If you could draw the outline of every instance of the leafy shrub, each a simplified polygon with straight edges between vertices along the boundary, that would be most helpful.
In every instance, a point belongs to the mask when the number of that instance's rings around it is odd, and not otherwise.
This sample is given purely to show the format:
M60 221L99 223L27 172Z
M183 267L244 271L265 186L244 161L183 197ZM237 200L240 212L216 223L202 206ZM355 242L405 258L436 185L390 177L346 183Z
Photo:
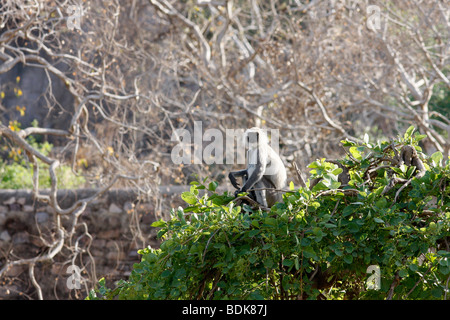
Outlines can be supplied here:
M252 208L237 201L227 193L220 195L215 192L218 183L194 182L189 191L181 195L189 206L173 210L171 220L154 222L153 226L159 228L158 235L163 241L158 249L146 248L139 251L142 256L141 262L135 265L128 280L121 280L115 288L108 288L102 278L97 289L91 292L88 299L366 299L447 299L450 274L449 226L450 216L450 162L448 158L442 166L442 156L439 152L427 157L421 153L419 142L424 136L413 133L415 128L409 128L405 134L394 141L371 144L366 137L363 143L342 141L349 153L337 165L321 159L311 164L312 177L321 179L311 190L307 187L296 188L291 184L282 204L278 203L268 212ZM410 164L403 151L408 146L417 152L416 160L423 164L423 171ZM369 286L369 265L380 269L380 286ZM343 185L339 176L348 175L348 183Z
M16 147L9 148L5 144L2 151L8 154L8 160L4 159L0 159L0 189L33 189L33 168L25 158L21 149ZM55 171L60 186L68 189L75 188L85 185L85 178L73 174L71 167L66 165L60 165ZM48 165L37 159L39 170L39 186L42 188L51 188L51 179ZM37 142L33 136L29 136L26 141L36 150L46 156L48 156L53 148L52 144L48 142ZM9 125L15 130L20 130L20 124L16 121L13 126Z

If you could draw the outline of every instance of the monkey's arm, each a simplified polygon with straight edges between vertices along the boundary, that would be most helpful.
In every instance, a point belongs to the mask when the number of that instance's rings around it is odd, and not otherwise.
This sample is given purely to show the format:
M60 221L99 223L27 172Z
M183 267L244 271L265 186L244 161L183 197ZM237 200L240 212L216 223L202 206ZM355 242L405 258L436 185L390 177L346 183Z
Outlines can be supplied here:
M260 165L256 165L255 169L248 178L246 181L244 178L244 184L241 189L237 188L235 192L235 197L237 197L240 193L244 192L248 192L248 190L252 188L257 182L261 181L264 175L264 170ZM257 199L255 191L250 191L249 197L257 201L256 199Z
M257 159L256 164L252 165L249 164L249 166L247 170L248 174L249 175L247 180L239 191L239 193L241 192L245 192L249 189L253 187L255 183L256 183L262 179L264 175L266 169L267 161L265 158L260 156L261 155L258 149L257 154Z
M229 173L229 176L228 176L231 183L237 190L238 188L239 190L240 186L238 182L237 184L236 177L247 177L248 173L247 174L247 169L245 169L241 170L232 172Z

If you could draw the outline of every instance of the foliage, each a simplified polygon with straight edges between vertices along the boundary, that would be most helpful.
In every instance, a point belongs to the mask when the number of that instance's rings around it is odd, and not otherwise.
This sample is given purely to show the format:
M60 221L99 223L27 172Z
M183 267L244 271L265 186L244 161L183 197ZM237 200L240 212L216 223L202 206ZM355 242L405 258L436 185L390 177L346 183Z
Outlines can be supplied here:
M6 144L1 151L8 154L8 159L0 159L0 189L33 189L33 167L27 161L22 149L13 146L9 147ZM85 184L85 180L83 177L74 175L70 166L64 165L60 165L55 171L58 180L64 188L76 188ZM26 141L36 150L48 157L54 146L47 141L37 142L34 136L29 136ZM39 170L39 185L44 188L50 188L51 184L50 173L48 169L48 165L37 159ZM10 123L9 127L14 131L20 131L20 124L17 120ZM35 120L32 125L37 126L37 122Z
M350 179L347 185L340 184L337 177L345 173L336 166L322 159L311 164L314 177L324 179L311 190L307 187L295 189L292 184L285 194L283 203L276 204L269 212L251 208L244 204L240 205L227 193L220 195L215 192L218 183L194 182L189 191L181 195L189 206L173 210L171 220L154 222L153 226L159 228L158 235L163 241L158 249L146 248L139 251L142 256L141 263L135 264L129 280L121 280L115 289L108 289L103 278L96 290L90 292L89 299L304 299L449 299L450 259L449 241L450 213L450 162L447 158L442 166L442 154L436 153L428 157L421 153L419 141L424 138L411 127L403 136L388 142L369 143L367 136L362 143L342 141L348 153L340 162L347 169ZM427 169L421 177L416 177L417 169L398 161L403 146L413 146ZM381 278L379 287L368 287L368 266L379 266Z

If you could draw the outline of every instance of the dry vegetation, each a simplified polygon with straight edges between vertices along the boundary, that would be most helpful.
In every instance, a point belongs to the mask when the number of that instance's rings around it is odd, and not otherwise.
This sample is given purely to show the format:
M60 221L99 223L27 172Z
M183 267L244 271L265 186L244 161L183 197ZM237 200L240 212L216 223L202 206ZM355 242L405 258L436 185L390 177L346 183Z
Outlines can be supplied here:
M450 151L450 125L448 105L438 104L448 98L449 87L450 29L448 3L442 0L420 1L287 0L281 1L236 0L214 1L133 0L129 1L53 1L4 0L0 6L0 90L3 94L0 103L0 135L2 144L21 148L37 173L41 163L47 163L51 178L51 192L43 195L35 178L33 191L37 200L47 202L54 208L55 218L54 240L43 254L33 259L17 260L9 256L0 258L1 265L0 276L12 264L28 264L31 278L35 262L52 259L77 233L77 219L89 202L111 187L131 187L158 204L158 185L185 184L193 173L223 182L230 165L172 165L169 153L177 141L171 141L172 132L179 127L193 130L193 121L202 121L203 129L214 128L221 130L259 126L280 130L281 154L294 178L293 161L303 170L314 158L342 155L338 142L344 138L356 140L368 132L374 139L394 136L412 124L429 137L424 142L424 152L441 151L446 159ZM84 176L89 185L97 187L98 193L77 201L67 208L61 208L55 196L59 186L54 171L63 164L70 166L75 174ZM31 135L55 142L55 152L45 156L25 140ZM62 215L73 218L72 230L57 223ZM27 80L25 74L41 74L41 82ZM7 123L16 119L24 129L18 130ZM31 119L39 116L41 126L31 127ZM81 8L79 20L74 18L75 8ZM70 28L78 20L81 28ZM28 118L20 117L23 109Z

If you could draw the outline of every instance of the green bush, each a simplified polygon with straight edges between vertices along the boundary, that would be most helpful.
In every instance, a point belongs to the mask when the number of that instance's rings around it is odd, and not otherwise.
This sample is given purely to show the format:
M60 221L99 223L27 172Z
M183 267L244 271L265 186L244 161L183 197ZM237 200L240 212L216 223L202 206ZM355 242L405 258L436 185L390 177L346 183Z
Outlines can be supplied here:
M163 240L159 249L145 248L139 251L142 256L141 262L135 264L129 279L119 281L115 288L108 288L103 278L86 299L341 299L449 299L450 257L449 243L450 199L450 162L447 158L442 165L442 154L438 152L428 157L421 153L419 142L424 136L417 134L413 135L414 128L409 128L405 134L394 141L371 144L366 137L363 143L343 141L348 155L339 161L340 166L322 159L310 164L312 177L321 179L311 190L307 187L295 189L291 182L289 193L285 193L283 203L278 203L268 212L252 208L237 201L227 193L220 195L215 192L218 183L193 182L190 191L181 195L189 206L173 210L171 220L154 222L153 226L159 228L158 236ZM379 269L380 277L375 286L370 282L376 274L367 273L371 266ZM407 149L417 151L416 166L409 164ZM342 185L341 175L347 175L349 183ZM424 167L419 171L418 160Z
M0 159L0 189L33 189L33 168L25 158L20 148L12 147L9 151L8 160ZM72 171L71 167L66 165L61 165L55 169L58 182L58 186L66 189L75 188L85 185L85 179L80 176L76 176ZM49 166L37 158L37 162L39 167L39 188L51 188L51 181L49 169ZM53 147L53 145L47 142L38 143L33 137L28 137L27 140L30 145L41 153L48 157ZM9 149L5 146L3 152Z

